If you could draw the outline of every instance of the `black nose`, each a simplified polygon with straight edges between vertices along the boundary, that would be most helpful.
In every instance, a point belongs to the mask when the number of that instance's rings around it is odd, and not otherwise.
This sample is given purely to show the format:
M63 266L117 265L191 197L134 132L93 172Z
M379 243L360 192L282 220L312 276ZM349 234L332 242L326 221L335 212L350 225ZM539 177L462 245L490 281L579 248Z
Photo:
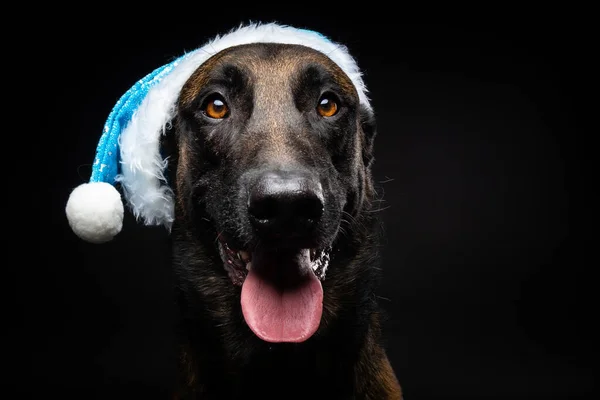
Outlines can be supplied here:
M262 173L254 182L249 190L248 209L252 224L260 233L285 238L301 237L310 234L311 230L318 222L322 216L324 207L322 189L318 180L307 173L284 171Z

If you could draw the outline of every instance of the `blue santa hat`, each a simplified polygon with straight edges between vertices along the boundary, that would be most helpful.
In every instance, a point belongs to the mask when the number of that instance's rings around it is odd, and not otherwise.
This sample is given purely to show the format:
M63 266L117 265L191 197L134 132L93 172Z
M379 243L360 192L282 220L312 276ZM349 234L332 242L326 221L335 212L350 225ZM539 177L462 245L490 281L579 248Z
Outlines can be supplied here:
M195 70L213 55L225 49L236 45L265 42L305 45L325 54L345 72L356 87L360 102L370 109L370 104L360 70L345 46L335 43L317 32L273 23L241 26L222 36L217 36L199 49L186 54L155 70L134 84L118 101L109 115L98 144L89 182L81 184L71 192L66 207L66 214L71 228L80 238L93 243L103 243L111 240L122 228L124 209L121 195L114 185L120 183L124 198L135 217L148 225L162 225L170 230L174 217L174 205L173 192L166 182L164 174L167 164L160 152L160 138L176 113L176 101L182 87Z

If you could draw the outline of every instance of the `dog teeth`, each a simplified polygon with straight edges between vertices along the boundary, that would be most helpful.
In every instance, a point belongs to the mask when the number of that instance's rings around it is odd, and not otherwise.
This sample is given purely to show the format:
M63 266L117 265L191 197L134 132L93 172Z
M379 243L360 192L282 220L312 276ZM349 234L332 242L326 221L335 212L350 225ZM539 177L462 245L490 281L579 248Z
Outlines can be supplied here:
M318 257L315 257L312 261L311 259L312 263L311 267L319 279L323 280L325 277L327 268L329 264L330 260L330 256L331 248L319 251Z
M237 253L238 258L242 261L246 262L247 263L250 261L251 257L250 253L242 250Z

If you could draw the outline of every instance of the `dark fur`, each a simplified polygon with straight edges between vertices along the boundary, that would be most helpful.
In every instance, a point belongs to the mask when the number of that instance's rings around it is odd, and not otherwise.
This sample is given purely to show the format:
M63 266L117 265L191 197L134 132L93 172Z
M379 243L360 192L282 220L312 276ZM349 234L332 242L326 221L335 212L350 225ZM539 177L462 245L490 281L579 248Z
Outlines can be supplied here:
M177 278L178 303L182 314L180 328L180 381L175 398L230 399L401 399L400 388L381 343L380 318L375 293L379 277L378 253L380 225L374 212L375 195L371 174L375 122L372 113L358 104L358 97L348 78L326 58L312 50L297 46L256 44L229 49L206 62L188 81L181 92L177 115L163 145L170 158L170 180L176 196L176 219L172 231L174 266ZM315 245L325 244L328 239L335 238L330 264L323 284L324 302L321 324L315 336L300 344L273 344L262 341L251 332L243 318L240 305L240 288L232 284L224 269L217 247L217 234L225 232L240 246L256 242L245 218L244 201L239 197L246 177L273 164L286 165L290 164L315 171L322 181L327 205L322 225L312 238ZM199 110L207 94L215 90L223 91L235 112L226 123L214 123L202 116ZM314 115L314 106L324 86L336 93L343 107L336 117L326 121ZM278 80L288 81L289 91Z

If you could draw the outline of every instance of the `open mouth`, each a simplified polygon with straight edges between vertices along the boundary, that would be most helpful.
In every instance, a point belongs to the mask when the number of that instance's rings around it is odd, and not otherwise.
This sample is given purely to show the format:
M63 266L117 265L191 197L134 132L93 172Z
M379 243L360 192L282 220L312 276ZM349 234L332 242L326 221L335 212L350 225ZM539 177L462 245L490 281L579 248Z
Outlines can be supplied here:
M291 249L282 249L257 246L252 251L233 248L224 237L219 236L219 249L223 264L233 284L241 287L241 303L243 315L248 326L261 339L270 342L303 342L314 334L319 326L322 313L323 290L321 283L325 276L329 262L330 249L311 249L307 248Z

